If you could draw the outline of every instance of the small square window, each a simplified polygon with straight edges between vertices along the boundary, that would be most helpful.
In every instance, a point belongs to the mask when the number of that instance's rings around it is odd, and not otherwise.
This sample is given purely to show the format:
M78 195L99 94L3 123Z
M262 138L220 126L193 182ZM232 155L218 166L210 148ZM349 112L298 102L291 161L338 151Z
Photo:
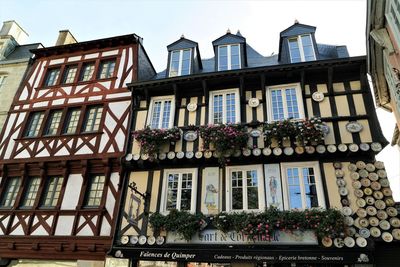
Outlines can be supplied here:
M19 191L21 182L21 178L19 177L9 177L7 181L3 193L0 205L0 207L7 208L11 208L13 207L16 200L17 195Z
M74 109L69 110L66 117L65 124L64 128L63 133L68 134L72 134L76 133L76 132L78 125L81 112L82 111L78 108L74 108Z
M79 81L88 81L92 79L95 67L95 66L94 62L89 62L91 63L87 63L83 64L80 74L80 78Z
M55 208L58 203L58 202L61 192L63 181L63 177L49 177L47 182L46 184L45 191L43 197L41 201L41 207L44 208Z
M25 137L34 137L38 136L42 123L44 116L44 112L35 112L33 113L32 113L28 121L28 125L25 132Z
M149 113L147 124L153 129L164 129L173 127L173 122L175 107L175 101L174 96L166 96L164 97L152 97L149 109L150 115Z
M239 69L241 68L240 49L240 45L238 44L233 44L231 45L222 45L218 47L218 69L219 71L230 70Z
M115 60L105 60L107 61L102 61L100 65L98 78L101 79L109 78L113 77L115 66Z
M77 66L75 65L71 65L73 66L68 66L65 68L63 80L63 84L67 84L72 83L76 80L75 79L77 71Z
M103 175L96 175L91 177L89 182L87 191L85 205L83 206L90 207L96 207L100 206L104 190L105 182L105 176Z
M45 86L52 86L56 84L57 83L60 72L60 68L56 68L52 69L49 69L47 72L45 83Z
M49 119L48 117L45 133L45 135L54 135L56 134L59 127L62 115L62 110L58 110L50 112Z
M101 106L95 106L87 109L85 117L84 127L83 128L83 132L94 132L99 130L101 118L102 117L103 107Z
M288 39L289 45L289 49L290 53L291 63L295 63L299 62L310 61L316 60L314 49L312 42L312 40L311 35L307 34L308 35L301 35L294 37Z
M27 186L26 191L25 191L21 205L21 208L32 208L34 205L36 199L40 184L40 178L38 177L30 177Z
M191 49L186 49L182 50L176 50L171 52L171 56L169 73L169 77L172 77L184 75L189 75L190 73L191 61Z
M240 116L239 93L238 89L227 89L229 90L214 91L210 92L210 97L209 124L236 123L240 122Z

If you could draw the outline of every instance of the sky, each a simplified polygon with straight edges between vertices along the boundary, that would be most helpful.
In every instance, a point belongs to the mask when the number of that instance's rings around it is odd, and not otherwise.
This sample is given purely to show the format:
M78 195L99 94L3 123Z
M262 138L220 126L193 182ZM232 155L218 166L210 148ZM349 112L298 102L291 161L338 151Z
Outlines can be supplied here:
M239 30L253 48L265 56L278 53L279 33L293 24L296 19L301 23L316 26L316 38L318 43L337 45L346 45L351 56L366 55L366 0L335 0L291 1L285 0L271 1L211 0L207 1L187 0L164 1L148 0L139 1L125 0L63 0L34 0L0 0L0 21L15 20L29 35L28 43L40 42L46 47L55 45L59 30L69 29L78 41L84 41L134 33L142 37L144 46L156 70L161 71L167 66L167 45L179 39L182 34L187 38L199 43L200 53L203 59L213 57L212 41L225 34L228 29L234 34ZM400 154L398 148L388 146L379 154L378 159L385 161L395 199L400 202ZM390 142L394 127L393 115L378 108L378 113L385 136Z

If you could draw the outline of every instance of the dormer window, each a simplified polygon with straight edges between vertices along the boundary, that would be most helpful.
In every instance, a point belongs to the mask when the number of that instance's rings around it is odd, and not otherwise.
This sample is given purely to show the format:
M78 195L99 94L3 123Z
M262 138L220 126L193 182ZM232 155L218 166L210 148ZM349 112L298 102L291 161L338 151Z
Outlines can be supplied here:
M191 49L185 49L183 50L176 50L171 52L171 60L170 64L169 77L172 77L184 75L188 75L190 74L190 70L191 64L190 65L191 53Z
M300 35L296 37L293 37L288 39L289 43L289 47L291 62L292 63L302 62L315 60L316 59L314 49L312 42L311 35L307 34L308 35Z
M240 68L240 48L239 44L233 44L231 45L222 45L218 47L218 70L220 71L238 69Z

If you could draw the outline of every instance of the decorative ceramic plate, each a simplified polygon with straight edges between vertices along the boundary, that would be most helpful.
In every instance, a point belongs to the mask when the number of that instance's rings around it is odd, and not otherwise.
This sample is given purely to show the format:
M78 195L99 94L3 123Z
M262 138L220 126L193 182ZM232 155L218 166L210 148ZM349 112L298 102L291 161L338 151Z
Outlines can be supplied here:
M344 245L344 240L341 238L335 238L334 241L334 245L338 248L342 248Z
M273 154L276 156L280 156L282 153L282 149L278 147L277 147L273 149Z
M346 186L346 183L344 179L337 179L336 182L339 187L343 187Z
M358 216L359 217L363 218L367 216L367 213L365 209L361 208L359 208L356 213Z
M171 151L169 153L168 151L167 158L170 159L174 159L175 157L175 152Z
M312 99L317 102L320 102L324 100L324 93L322 92L317 91L312 94Z
M338 150L341 152L346 152L347 150L347 145L345 144L339 144L338 146Z
M382 194L383 192L384 196L389 196L387 197L392 196L392 190L388 187L382 189Z
M369 220L369 222L371 226L375 226L375 227L379 225L379 219L375 217L370 217Z
M352 172L355 172L357 170L357 166L354 164L352 163L348 165L348 170Z
M208 159L212 157L212 152L210 151L205 151L204 153L204 157Z
M352 226L354 224L354 220L353 218L349 216L345 216L344 219L344 223L348 226Z
M366 164L366 169L368 172L372 172L375 171L376 168L375 168L374 164L370 163Z
M389 187L389 180L385 178L381 179L380 179L379 183L380 183L382 187Z
M360 149L363 151L368 151L370 149L370 145L366 143L361 143L360 145Z
M371 143L371 148L374 152L378 152L382 150L382 145L380 143L374 142L375 143Z
M392 217L394 217L398 215L398 212L396 208L392 207L388 207L386 210L387 214Z
M353 143L354 144L350 144L349 146L349 150L352 152L357 152L359 150L359 146L358 145Z
M364 228L369 226L369 220L366 218L359 218L359 223L360 227L363 227Z
M386 197L385 202L388 207L394 206L395 204L395 200L394 202L393 198L389 197L391 198L387 198Z
M379 178L378 174L377 174L373 172L371 174L370 172L368 176L371 181L377 181Z
M359 170L358 172L360 176L360 177L364 178L368 177L368 173L369 174L367 170L363 169Z
M382 230L386 230L390 229L390 223L386 220L381 220L379 224L379 226Z
M156 241L156 238L153 236L149 236L147 242L149 245L154 245Z
M381 188L381 184L379 182L375 181L371 183L371 188L375 190L380 190Z
M367 245L367 241L366 239L362 237L358 237L356 240L356 244L360 247L366 247Z
M157 245L161 245L165 242L165 238L162 236L158 236L156 239L156 243Z
M316 151L321 154L322 154L326 152L326 147L323 145L319 145L316 147Z
M371 188L368 187L363 190L365 195L370 196L368 195L372 195L373 191Z
M331 247L333 242L331 238L327 237L323 237L325 238L322 238L321 242L324 247Z
M160 153L158 157L160 160L165 160L167 156L167 154L165 153Z
M385 170L381 169L377 171L378 176L381 178L386 178L387 176L387 174Z
M350 175L350 177L354 180L358 180L360 176L359 173L355 172L352 172Z
M362 188L360 187L362 186L360 181L356 180L357 181L353 181L352 184L353 188L358 189Z
M187 110L191 112L195 111L197 108L197 104L195 103L191 103L187 104Z
M180 151L176 153L176 157L179 159L181 159L185 156L184 152Z
M350 207L343 207L342 210L342 214L346 216L350 216L352 213L352 211Z
M130 153L125 156L125 160L129 162L130 161L133 159L133 155Z
M315 152L315 148L312 146L306 146L305 149L306 153L311 154L313 154Z
M146 243L147 239L147 237L143 235L139 236L139 241L137 242L141 245L144 245Z
M264 154L262 155L268 156L272 154L272 150L269 148L263 148L262 153Z
M133 160L137 161L138 160L140 159L140 154L134 154L133 156Z
M139 239L138 236L134 235L130 237L130 243L134 245L137 244Z
M335 153L337 151L337 147L335 145L331 144L327 146L327 148L328 152L333 153Z
M295 148L295 152L298 154L303 154L305 150L304 147L298 146Z
M250 149L243 149L242 154L243 152L244 157L245 155L246 157L251 155L252 153Z
M184 140L189 141L187 142L192 142L196 140L198 138L198 134L197 131L187 131L183 136Z
M355 228L353 227L349 227L345 230L347 235L350 236L354 236L357 232Z
M216 158L220 158L222 154L221 152L217 151L213 151L213 157ZM251 152L249 149L250 153L251 155Z
M374 198L379 200L383 199L383 193L380 191L375 191L373 194L373 196Z
M365 199L365 200L368 205L372 205L376 202L375 201L374 197L370 196L367 196Z
M371 184L370 180L367 178L363 178L359 181L361 182L362 186L367 187L369 187Z
M262 152L261 149L257 148L255 148L254 150L253 148L252 154L255 156L260 156Z
M185 154L186 158L190 159L193 158L194 154L194 152L192 151L187 151Z
M339 194L342 196L347 196L348 195L348 191L346 187L339 187Z
M379 228L377 227L371 227L370 230L371 236L376 238L381 236L381 232Z
M366 163L362 161L357 161L356 164L357 168L360 169L364 169L366 167Z
M359 233L361 237L368 238L370 237L370 232L367 228L363 228L359 230Z
M366 201L362 198L357 198L356 202L357 206L362 208L366 206Z
M374 164L377 169L384 169L384 163L381 161L376 161Z
M360 220L360 218L356 217L354 220L354 226L358 228L362 228L359 222Z
M256 138L260 137L262 133L261 130L257 129L253 129L252 131L251 129L250 136Z
M128 244L129 240L129 237L126 235L122 235L120 240L121 244L125 245Z
M393 241L393 237L391 233L387 232L383 232L382 235L382 239L386 242L391 242Z
M396 217L392 217L389 221L392 226L396 228L399 228L400 226L400 219Z
M340 177L340 178L344 176L344 174L343 170L339 169L336 169L335 172L336 177Z
M335 169L341 169L342 167L342 163L340 162L334 162L333 165Z
M345 127L346 127L346 130L351 133L356 133L360 132L363 128L363 127L360 123L355 121L350 121L352 122L348 122Z
M387 219L388 215L386 212L387 211L382 210L378 210L377 215L377 216L380 220L384 220Z
M350 248L355 246L355 242L354 238L348 236L348 238L347 236L344 240L345 245Z
M356 196L360 198L363 197L364 193L361 189L356 189L354 192Z
M394 239L399 240L400 240L400 229L394 229L392 232L392 234L394 238Z
M295 150L291 147L285 147L284 150L284 154L287 155L293 155L294 151Z
M258 98L250 98L248 101L248 105L253 108L258 106L260 102Z
M146 160L150 158L149 157L148 154L142 154L141 157L142 160Z
M370 216L373 216L377 214L377 212L376 208L372 206L367 206L369 207L366 207L367 214Z
M350 204L348 199L346 198L342 198L341 200L342 206L349 206L349 204Z

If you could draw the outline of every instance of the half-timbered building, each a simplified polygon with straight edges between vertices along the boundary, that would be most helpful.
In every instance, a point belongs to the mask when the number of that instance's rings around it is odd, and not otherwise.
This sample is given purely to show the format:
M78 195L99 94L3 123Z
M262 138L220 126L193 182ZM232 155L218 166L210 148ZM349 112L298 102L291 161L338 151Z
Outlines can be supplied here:
M0 256L4 261L16 259L14 265L45 266L56 262L70 266L93 266L95 260L99 266L104 264L105 256L111 245L115 217L118 209L121 179L121 167L118 159L124 154L129 126L131 107L131 96L125 85L134 81L146 79L153 76L155 72L138 35L132 34L84 42L76 42L75 38L67 31L61 31L56 46L32 50L35 56L35 61L14 99L0 139L0 164L1 168L0 189Z
M349 57L346 46L324 45L316 42L315 27L296 23L280 33L279 54L265 57L254 50L240 33L228 33L212 42L215 58L202 60L197 43L183 37L168 46L168 67L151 80L135 82L128 85L133 97L132 135L128 145L130 151L122 161L128 173L123 186L123 196L111 255L115 257L114 263L123 266L129 259L133 266L197 266L208 263L229 266L356 266L372 266L379 263L386 248L400 239L400 226L383 163L375 160L375 156L387 143L380 129L366 75L366 57Z

